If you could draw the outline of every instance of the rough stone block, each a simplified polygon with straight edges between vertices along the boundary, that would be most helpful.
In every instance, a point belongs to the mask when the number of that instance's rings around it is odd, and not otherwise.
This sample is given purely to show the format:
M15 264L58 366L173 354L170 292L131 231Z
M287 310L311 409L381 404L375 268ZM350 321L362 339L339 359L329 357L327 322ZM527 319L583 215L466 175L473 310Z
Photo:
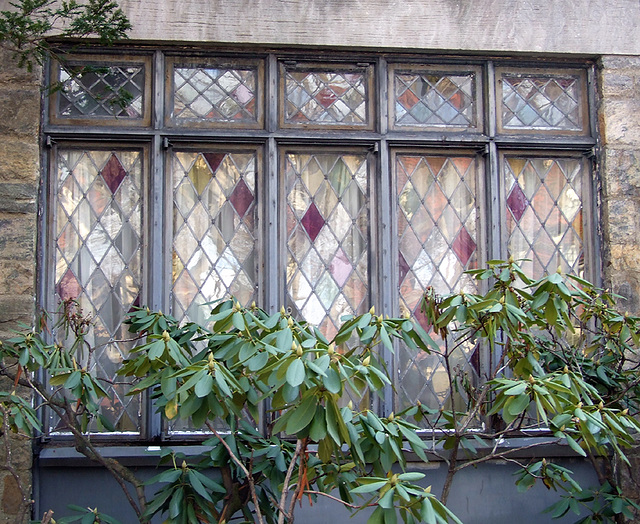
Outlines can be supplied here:
M640 147L640 100L605 100L600 109L600 117L601 129L604 144L617 147L625 146Z
M610 72L604 71L601 77L601 94L606 100L612 97L619 98L625 98L632 99L635 95L637 87L637 80L636 75L630 73Z
M17 326L21 322L28 325L32 325L34 320L35 302L34 297L29 295L23 296L4 296L0 295L0 338L8 337Z
M35 290L35 264L31 261L19 261L7 259L0 257L0 295L33 295Z
M604 198L617 197L636 197L640 196L640 150L606 148L604 152L604 168L603 172L604 188Z
M4 213L0 212L0 230L2 233L0 236L0 256L6 259L23 261L28 260L35 262L36 212L27 214L19 213Z
M17 213L36 213L36 205L37 187L32 184L0 183L0 212Z
M3 137L2 149L0 147L0 182L20 182L25 183L30 182L35 188L40 175L39 154L39 146L37 138L35 136L31 138L24 138L19 140L8 137Z
M636 69L640 69L640 56L628 55L606 55L601 58L601 65L604 70Z
M40 91L37 89L0 89L0 134L36 136L39 128L40 114Z
M602 217L606 237L605 240L612 243L628 245L631 247L637 247L639 238L638 233L640 230L640 209L639 202L631 198L611 198L604 201Z

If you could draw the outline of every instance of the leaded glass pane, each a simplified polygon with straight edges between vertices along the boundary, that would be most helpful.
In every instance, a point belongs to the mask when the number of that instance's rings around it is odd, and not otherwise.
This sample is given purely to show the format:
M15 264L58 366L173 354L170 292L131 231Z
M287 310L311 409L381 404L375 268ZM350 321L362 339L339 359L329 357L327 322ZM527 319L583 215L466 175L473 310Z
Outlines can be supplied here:
M176 66L173 70L173 118L176 123L183 124L198 122L239 123L257 123L257 104L258 72L256 68L207 67L209 66L196 67Z
M468 73L455 73L396 71L394 75L394 124L398 126L473 128L477 126L476 119L476 74L472 72Z
M359 313L368 308L368 240L369 236L368 181L366 156L357 154L308 154L288 153L285 157L287 232L287 268L286 277L287 303L300 317L317 326L330 338L336 333L342 316Z
M368 126L368 74L364 71L305 71L284 68L284 119L287 124L315 124L325 126L339 125L358 126Z
M517 260L526 259L521 264L526 273L538 279L559 268L564 272L582 275L584 267L582 184L584 176L584 163L578 158L534 158L507 156L503 161L506 192L506 218L508 238L507 252Z
M111 151L59 149L56 156L54 183L55 205L52 229L55 233L55 296L60 301L77 300L85 314L92 318L86 340L94 353L90 356L86 353L75 356L97 377L104 380L103 385L110 395L101 401L101 412L120 432L139 432L141 428L142 406L140 396L127 396L128 386L120 384L116 372L132 347L123 322L127 313L140 303L141 286L142 206L143 185L141 152L120 150Z
M420 308L423 297L428 288L441 295L462 290L475 292L475 281L463 271L476 268L478 263L476 186L478 163L474 157L409 154L398 154L395 160L395 174L397 182L398 264L399 299L401 313L411 316L429 332L430 328ZM400 349L397 356L398 381L396 385L400 410L418 400L427 406L438 408L449 403L449 387L447 371L443 359L437 355ZM473 344L464 344L450 355L450 364L475 379L478 374L476 348Z
M70 118L120 118L134 120L142 119L143 115L145 84L145 68L143 64L129 65L84 65L61 67L58 75L61 87L58 94L58 102L57 113L59 117Z
M502 89L502 102L501 109L502 127L506 130L543 130L582 131L584 127L581 108L583 104L584 88L583 76L576 74L526 74L504 73L500 78Z
M171 161L174 206L173 217L173 268L171 301L173 316L204 324L212 307L210 302L233 295L241 303L248 306L255 297L256 269L256 226L257 210L255 192L257 161L255 152L202 151L194 152L173 152Z

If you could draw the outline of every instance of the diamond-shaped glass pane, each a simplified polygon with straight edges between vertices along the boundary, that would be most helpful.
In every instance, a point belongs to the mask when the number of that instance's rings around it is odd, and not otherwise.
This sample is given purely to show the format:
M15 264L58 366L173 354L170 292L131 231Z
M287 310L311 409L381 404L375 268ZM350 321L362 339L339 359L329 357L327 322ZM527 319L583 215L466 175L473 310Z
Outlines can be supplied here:
M584 125L581 115L584 93L583 79L580 75L518 74L510 74L506 73L501 75L502 95L502 104L501 108L502 124L504 129L515 129L581 131Z
M508 241L508 253L516 259L530 259L522 262L523 269L535 278L540 278L545 274L560 268L565 272L581 275L583 271L584 257L582 231L582 199L581 184L584 173L583 161L573 158L539 158L505 157L503 167L507 193L506 206Z
M476 127L476 106L475 93L476 77L475 73L453 73L396 71L394 77L394 104L395 110L394 121L396 126L444 127L467 128Z
M306 320L322 329L330 339L335 333L343 315L361 312L365 308L368 286L368 230L361 232L357 223L368 223L369 216L367 186L367 164L365 155L315 154L300 154L288 153L285 158L285 176L289 189L286 205L288 209L287 236L288 265L287 270L287 303Z
M173 115L174 121L180 124L194 122L235 122L248 123L257 121L257 94L258 74L255 68L240 69L224 67L181 67L174 67Z
M285 69L284 75L285 91L285 122L295 124L304 124L365 126L369 124L367 107L369 94L367 84L367 74L362 71L301 71L293 69Z
M67 150L61 149L56 159L54 183L55 205L53 231L61 231L55 238L56 296L60 301L75 300L82 306L83 314L91 316L92 320L85 338L94 351L89 362L87 353L76 357L89 363L89 369L96 376L115 383L106 387L109 396L101 401L101 411L119 432L139 432L142 418L142 404L139 396L126 396L128 386L119 385L116 370L134 344L128 340L123 321L126 314L134 305L138 305L141 292L141 270L139 262L143 240L139 226L142 221L141 209L142 191L142 160L140 151L117 151ZM122 207L122 191L127 191L126 202L135 202L132 208Z
M211 308L207 303L232 295L246 306L253 300L256 274L256 226L257 211L255 192L257 162L255 152L174 152L171 163L174 193L172 311L174 316L201 323L205 322Z
M58 116L68 118L89 118L112 117L132 119L141 119L143 115L145 83L145 73L143 65L84 65L60 68L59 79L61 86L58 98Z
M476 201L476 183L479 166L474 157L455 157L402 154L395 158L395 177L398 182L397 193L399 243L398 264L399 300L402 313L410 315L427 330L431 329L420 310L422 298L429 287L441 295L461 290L475 292L475 282L463 271L476 268L478 259ZM428 406L438 408L450 402L448 382L444 361L438 356L401 348L397 355L398 382L397 386L399 410L418 400ZM459 367L474 377L478 374L470 363L474 350L472 345L463 345L451 356Z

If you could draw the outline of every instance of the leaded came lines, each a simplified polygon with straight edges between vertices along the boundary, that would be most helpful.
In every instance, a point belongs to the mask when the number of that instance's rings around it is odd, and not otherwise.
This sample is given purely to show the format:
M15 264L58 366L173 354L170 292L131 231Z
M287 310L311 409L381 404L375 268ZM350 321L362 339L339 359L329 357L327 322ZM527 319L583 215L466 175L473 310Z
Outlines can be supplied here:
M123 322L127 313L134 307L140 305L142 285L141 248L143 243L142 210L143 176L141 151L125 151L60 149L57 155L55 171L55 199L54 220L55 242L55 297L61 301L76 300L91 322L85 339L96 350L88 368L99 378L117 383L104 385L110 396L100 402L102 414L121 432L139 432L142 413L139 396L126 396L128 387L118 384L116 373L132 346ZM76 358L87 359L88 355L84 353Z
M256 187L256 153L251 152L203 151L199 152L174 152L172 160L172 178L174 187L172 309L174 316L204 323L209 313L211 302L232 295L241 303L247 305L253 300L256 279L255 236L257 209L255 199Z
M286 271L287 303L301 317L320 328L330 339L337 330L343 315L361 313L369 302L368 251L369 247L368 170L366 155L354 154L307 154L287 153L285 157L285 178L287 190L286 222L287 244L287 267Z

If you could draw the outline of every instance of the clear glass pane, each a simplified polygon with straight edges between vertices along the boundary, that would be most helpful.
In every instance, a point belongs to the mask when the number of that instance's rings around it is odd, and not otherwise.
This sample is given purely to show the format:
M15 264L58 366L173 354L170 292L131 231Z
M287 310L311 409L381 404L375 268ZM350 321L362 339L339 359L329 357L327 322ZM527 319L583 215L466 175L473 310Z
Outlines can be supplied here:
M55 287L56 298L61 301L75 300L81 305L83 314L93 319L85 339L94 350L90 360L87 352L76 357L86 364L94 375L116 384L103 384L110 396L101 402L101 411L119 432L139 432L142 418L142 404L140 396L126 397L128 387L117 383L116 370L134 344L128 340L123 320L132 307L139 305L141 290L141 270L139 262L143 241L138 224L142 223L142 174L141 153L137 151L116 151L68 150L60 149L56 158L54 184L54 192L58 205L54 206L54 231L61 231L56 237L55 264L56 268ZM136 204L123 207L123 201Z
M501 74L502 96L502 105L501 109L502 125L504 129L516 129L579 131L583 130L581 111L584 93L583 79L581 75L515 74Z
M145 80L144 65L89 65L85 64L61 68L59 74L59 80L61 87L58 98L58 116L68 118L77 118L112 117L132 119L141 119L143 115Z
M364 126L369 125L367 106L368 102L367 73L360 71L300 71L293 69L285 69L284 75L285 91L285 122L295 124L306 124Z
M239 69L224 67L190 67L178 66L174 68L173 117L176 123L203 122L257 122L257 92L258 76L256 68Z
M508 156L502 161L506 187L506 210L509 254L517 260L528 259L522 262L523 269L536 279L559 268L564 272L582 275L584 268L584 256L582 214L582 179L584 175L584 163L577 158L533 158Z
M256 267L256 233L255 228L257 213L255 186L257 164L255 152L202 152L174 152L171 161L174 192L172 310L174 316L201 323L205 322L212 307L208 304L215 300L233 296L243 304L248 305L255 297Z
M475 281L463 272L477 267L478 258L476 200L476 183L479 166L475 157L457 157L402 154L396 156L394 167L397 182L398 262L399 301L401 313L410 315L429 332L430 328L420 308L424 294L430 288L440 296L461 290L475 292ZM449 401L449 384L444 362L438 355L415 352L400 347L397 357L398 380L397 387L399 410L418 400L427 406L435 408L446 406ZM450 361L473 380L478 376L475 347L471 344L462 346L450 356Z
M445 127L468 128L476 127L476 102L475 98L476 84L476 73L455 73L396 71L394 77L394 103L395 110L394 121L396 126Z
M365 155L319 154L306 154L288 153L285 157L285 176L289 190L286 203L288 212L287 231L287 305L308 322L320 327L329 339L335 334L343 315L360 313L367 306L368 286L368 230L360 231L358 222L368 223L368 195L366 190L367 164Z

